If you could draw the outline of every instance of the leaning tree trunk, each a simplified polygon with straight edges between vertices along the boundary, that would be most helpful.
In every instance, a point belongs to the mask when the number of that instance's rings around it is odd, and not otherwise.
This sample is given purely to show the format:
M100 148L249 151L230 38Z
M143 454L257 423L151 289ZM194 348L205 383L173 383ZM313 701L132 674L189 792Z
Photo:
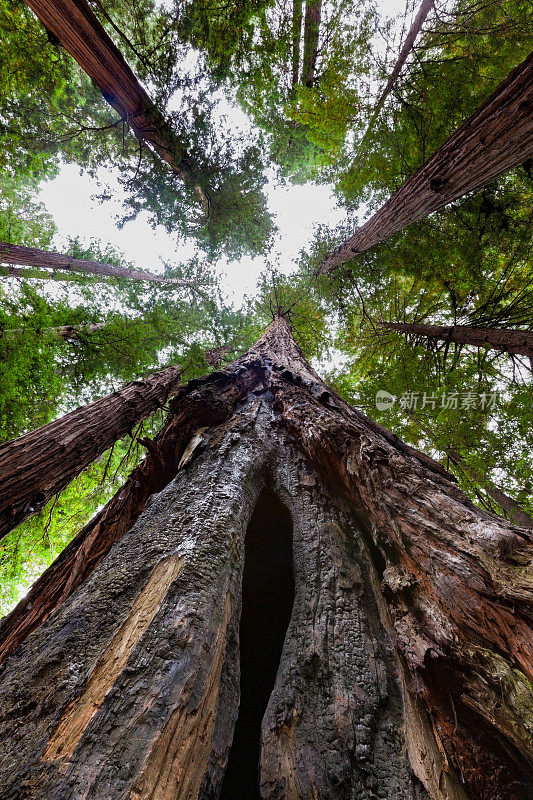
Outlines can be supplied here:
M142 270L122 267L105 263L82 259L76 259L69 256L53 252L49 252L34 248L4 242L0 242L0 263L11 265L19 265L65 271L86 273L100 277L126 278L131 280L152 282L168 286L180 286L194 288L197 284L181 279L173 279ZM53 277L45 273L37 274L8 267L7 276L48 278Z
M511 355L523 355L533 357L533 331L515 329L483 328L468 326L442 326L419 324L384 322L377 322L381 326L417 338L430 338L478 347L486 346L509 353Z
M180 140L170 123L152 101L115 45L85 0L26 0L27 4L50 32L55 35L61 44L101 90L104 98L130 127L139 141L143 142L169 164L175 174L193 189L205 212L209 211L209 201L204 189L200 186L189 156L186 143Z
M191 442L178 474L79 587L5 662L0 684L0 771L4 800L43 798L57 800L169 800L260 797L258 787L234 778L260 762L260 796L268 800L389 800L485 800L500 797L524 800L531 775L531 631L527 624L531 606L531 583L525 566L532 533L476 509L447 478L443 470L336 397L305 362L284 321L278 318L263 338L238 362L185 390L176 400L175 414L200 398L219 399L224 418L189 434ZM287 586L279 585L279 602L261 602L265 576L275 582L283 573ZM290 621L276 620L278 604L289 610ZM263 632L261 660L250 646Z
M312 88L315 82L316 64L318 53L319 39L321 18L322 0L307 0L306 5L304 25L304 38L302 72L302 83L307 87Z
M42 509L47 502L100 455L131 430L135 424L151 415L176 391L180 383L181 371L179 367L170 367L158 373L128 384L121 389L89 405L79 408L52 422L0 446L0 540L26 518Z
M416 170L369 220L325 259L320 266L320 272L328 272L355 256L364 252L399 231L469 192L477 190L507 171L527 161L533 154L533 52L521 64L515 68L480 107L439 147L426 163Z
M359 149L362 147L372 129L375 122L388 96L392 90L408 57L412 50L416 39L429 13L432 9L434 5L434 0L423 0L410 28L391 73L383 90L374 108L365 132L359 145Z
M75 340L86 334L94 333L104 329L108 323L89 323L81 325L66 325L58 327L53 327L40 329L40 332L48 333L58 337L59 339L70 340ZM15 329L2 329L2 335L9 334L23 334L28 330L35 334L35 329L20 328Z

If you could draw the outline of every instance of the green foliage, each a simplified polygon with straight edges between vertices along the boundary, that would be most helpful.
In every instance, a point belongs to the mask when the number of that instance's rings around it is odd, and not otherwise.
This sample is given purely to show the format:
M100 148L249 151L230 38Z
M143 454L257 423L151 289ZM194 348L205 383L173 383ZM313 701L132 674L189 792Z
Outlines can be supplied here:
M51 216L46 210L43 204L34 200L37 189L37 182L35 178L14 178L7 171L0 175L0 240L30 246L45 248L49 246L56 229Z
M362 202L369 202L372 208L376 207L434 152L459 125L476 109L517 64L521 62L533 48L533 27L530 22L530 4L525 0L498 0L485 4L459 0L452 8L440 13L437 20L434 16L416 46L416 57L412 59L361 148L355 141L348 169L335 170L334 178L340 198L354 209ZM384 83L388 76L384 74L381 79Z
M133 440L124 439L118 442L75 479L38 514L28 519L0 542L0 616L8 612L24 594L34 581L50 564L76 534L106 502L110 499L144 455L145 451L136 441L139 436L153 435L153 431L161 424L161 415L159 411L155 416L136 429Z

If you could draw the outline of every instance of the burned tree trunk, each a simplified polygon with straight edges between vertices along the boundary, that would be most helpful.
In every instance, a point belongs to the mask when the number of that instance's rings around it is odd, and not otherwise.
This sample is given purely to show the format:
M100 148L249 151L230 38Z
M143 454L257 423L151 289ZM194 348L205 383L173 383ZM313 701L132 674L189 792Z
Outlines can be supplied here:
M371 218L322 262L320 272L327 272L388 238L395 233L469 192L477 190L507 171L527 161L533 154L533 52L522 63L516 67L479 108L440 146L426 163L416 170Z
M486 346L509 353L511 355L523 355L533 357L533 331L513 329L481 328L470 326L442 326L419 324L384 322L378 322L382 327L394 330L417 339L426 338L438 339L447 342L452 342L480 347Z
M126 278L131 280L153 282L168 286L181 286L193 289L197 284L181 279L173 279L142 270L122 267L95 261L73 258L69 256L5 242L0 242L0 262L9 265L19 265L65 271L86 273L100 277ZM38 274L24 270L8 267L7 276L28 277L47 279L55 277L45 272Z
M161 372L128 384L120 390L89 405L79 408L52 422L0 446L0 539L6 535L30 515L39 511L58 492L120 438L130 432L135 424L154 413L179 386L181 372L179 367L169 367Z
M525 568L532 534L476 509L435 464L335 397L305 362L284 320L277 319L264 337L238 362L184 390L174 409L218 397L226 415L194 433L177 476L116 543L89 576L5 662L0 682L0 771L4 800L89 800L217 798L332 800L484 800L498 796L523 800L531 774L531 728L527 708L531 698L531 585ZM276 605L253 592L259 569L277 581L281 619L272 620ZM265 630L268 668L254 657L249 645L258 624ZM253 763L261 769L255 785L231 782L231 776Z

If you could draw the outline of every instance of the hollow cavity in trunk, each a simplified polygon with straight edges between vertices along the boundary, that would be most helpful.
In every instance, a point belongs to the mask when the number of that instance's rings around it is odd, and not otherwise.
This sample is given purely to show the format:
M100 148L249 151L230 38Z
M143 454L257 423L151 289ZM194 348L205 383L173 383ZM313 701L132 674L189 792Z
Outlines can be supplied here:
M241 695L239 711L225 777L219 800L260 800L259 783L259 768L261 741L261 724L274 684L294 600L294 586L292 544L292 521L288 511L271 489L265 489L259 499L246 533L240 632L240 689Z

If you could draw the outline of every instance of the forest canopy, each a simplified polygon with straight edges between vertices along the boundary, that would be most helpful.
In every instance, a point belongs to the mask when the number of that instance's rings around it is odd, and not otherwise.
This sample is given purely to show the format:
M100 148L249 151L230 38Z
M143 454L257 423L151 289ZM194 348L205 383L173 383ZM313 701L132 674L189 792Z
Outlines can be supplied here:
M533 297L532 250L533 149L530 125L522 153L492 177L325 273L320 266L437 152L528 57L533 47L531 6L528 0L451 0L401 6L396 11L367 0L237 0L233 5L214 0L81 0L70 4L72 17L59 15L52 0L0 0L0 442L4 444L149 374L178 365L183 383L229 363L247 349L276 314L288 319L299 346L339 395L445 467L475 504L522 524L533 516L532 362ZM0 543L1 612L5 613L96 511L117 491L162 427L166 403L138 424ZM70 164L99 186L97 203L121 208L116 230L149 223L160 237L165 230L185 258L134 264L113 241L83 237L81 230L60 230L40 195ZM329 202L317 209L318 226L307 223L305 244L291 264L282 259L288 221L273 212L275 194L298 188ZM223 274L229 265L242 272L260 262L262 271L255 291L236 304ZM134 266L164 279L157 282L126 277ZM44 259L43 251L64 255L63 268ZM13 260L7 244L27 249L25 259ZM331 223L330 205L337 204L339 224ZM76 209L76 192L62 200ZM483 136L475 145L485 161Z

